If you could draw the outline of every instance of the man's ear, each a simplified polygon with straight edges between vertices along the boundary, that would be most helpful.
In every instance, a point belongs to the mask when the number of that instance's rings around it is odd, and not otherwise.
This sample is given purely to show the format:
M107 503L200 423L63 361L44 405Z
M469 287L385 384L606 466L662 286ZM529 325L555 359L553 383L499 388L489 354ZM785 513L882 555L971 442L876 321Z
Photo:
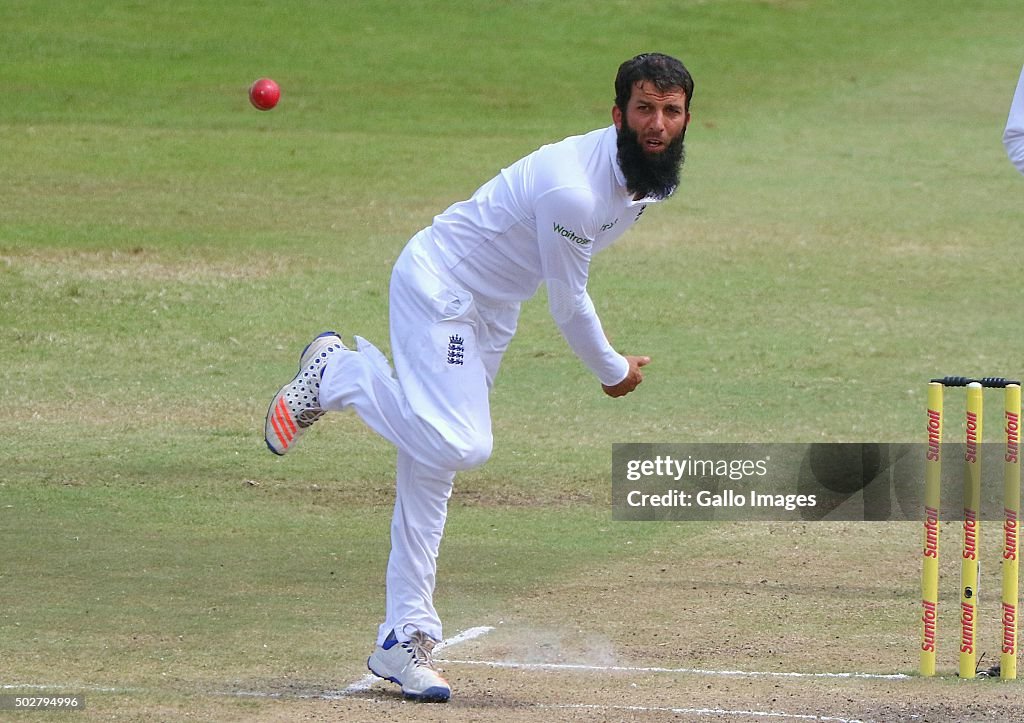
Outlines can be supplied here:
M612 119L616 129L621 129L622 123L622 111L617 105L613 105L612 112Z

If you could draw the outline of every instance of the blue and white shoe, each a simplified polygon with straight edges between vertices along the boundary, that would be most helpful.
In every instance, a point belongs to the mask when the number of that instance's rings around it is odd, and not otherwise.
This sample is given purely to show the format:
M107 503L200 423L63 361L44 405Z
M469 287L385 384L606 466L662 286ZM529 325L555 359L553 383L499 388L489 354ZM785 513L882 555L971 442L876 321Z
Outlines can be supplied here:
M307 345L300 356L299 371L291 381L280 389L270 404L265 421L265 439L267 446L274 454L283 455L294 445L310 426L326 413L320 408L318 394L323 371L329 356L334 352L347 349L336 332L328 331L320 334Z
M408 699L424 702L448 702L451 693L449 684L437 671L433 663L432 651L437 642L419 630L413 630L408 641L399 642L394 631L390 633L382 645L378 645L368 659L367 664L370 671L377 676L400 685L404 696Z

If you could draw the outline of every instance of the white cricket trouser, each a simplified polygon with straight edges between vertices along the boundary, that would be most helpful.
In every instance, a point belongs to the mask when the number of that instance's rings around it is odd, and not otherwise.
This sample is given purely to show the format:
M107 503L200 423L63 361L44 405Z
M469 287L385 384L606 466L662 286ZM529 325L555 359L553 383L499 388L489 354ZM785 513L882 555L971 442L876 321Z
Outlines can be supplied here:
M378 632L379 645L393 628L400 641L409 638L405 628L417 628L437 640L442 640L441 622L433 604L437 558L455 472L481 465L488 459L492 446L489 393L503 355L515 331L519 313L519 303L482 303L451 278L430 256L424 245L429 240L423 232L412 240L395 263L390 286L390 332L395 375L383 354L366 340L356 336L356 350L335 353L325 367L320 388L320 406L326 410L354 409L368 426L397 446L396 500L391 527L391 548L386 579L386 617Z

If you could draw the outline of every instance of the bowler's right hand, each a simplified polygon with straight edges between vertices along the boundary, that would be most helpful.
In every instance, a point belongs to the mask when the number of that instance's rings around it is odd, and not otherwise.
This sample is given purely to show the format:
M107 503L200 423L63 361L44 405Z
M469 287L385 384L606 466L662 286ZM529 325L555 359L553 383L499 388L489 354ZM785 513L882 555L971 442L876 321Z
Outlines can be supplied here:
M602 389L608 396L615 397L621 397L633 391L643 380L643 375L640 368L651 362L650 357L644 356L631 356L627 355L625 357L629 365L629 369L625 378L621 381L614 385L602 385Z

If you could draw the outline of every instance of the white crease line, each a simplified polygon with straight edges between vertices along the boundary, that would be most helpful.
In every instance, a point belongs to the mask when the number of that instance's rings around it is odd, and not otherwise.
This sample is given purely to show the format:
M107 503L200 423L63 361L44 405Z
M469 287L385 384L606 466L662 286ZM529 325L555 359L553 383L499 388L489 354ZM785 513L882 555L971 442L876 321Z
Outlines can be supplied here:
M60 684L4 684L0 686L0 690L48 690L67 691L90 692L124 693L141 692L136 689L107 687L88 685Z
M480 637L493 630L493 626L478 626L466 630L446 640L442 641L435 646L434 652L438 652L448 647Z
M866 723L859 719L851 719L828 715L800 714L773 711L735 710L719 708L697 708L584 704L548 704L536 703L528 707L545 710L587 710L611 712L652 713L669 713L680 715L753 717L805 721L817 721L823 723ZM363 681L358 681L345 690L337 693L325 693L321 695L304 695L296 697L332 700L338 700L344 698L351 691L361 690L355 687ZM240 692L233 695L274 698L282 698L280 694L253 692ZM370 675L371 684L377 677ZM383 702L372 698L370 702Z
M330 700L336 700L344 698L355 693L363 692L370 689L376 680L381 680L375 675L371 673L365 675L360 679L352 683L343 690L336 693L324 693L321 697Z
M795 714L771 711L735 710L716 708L693 708L607 705L589 704L538 704L533 707L548 709L563 709L652 713L666 712L675 714L755 717L835 723L864 723L858 719L850 719L832 716L822 716L811 714Z
M849 672L832 673L828 672L809 673L791 672L718 670L687 668L608 666L558 663L531 663L442 659L437 662L458 665L473 665L497 668L507 668L531 670L573 670L607 672L662 673L738 677L824 678L904 680L912 677L905 674L880 674Z

